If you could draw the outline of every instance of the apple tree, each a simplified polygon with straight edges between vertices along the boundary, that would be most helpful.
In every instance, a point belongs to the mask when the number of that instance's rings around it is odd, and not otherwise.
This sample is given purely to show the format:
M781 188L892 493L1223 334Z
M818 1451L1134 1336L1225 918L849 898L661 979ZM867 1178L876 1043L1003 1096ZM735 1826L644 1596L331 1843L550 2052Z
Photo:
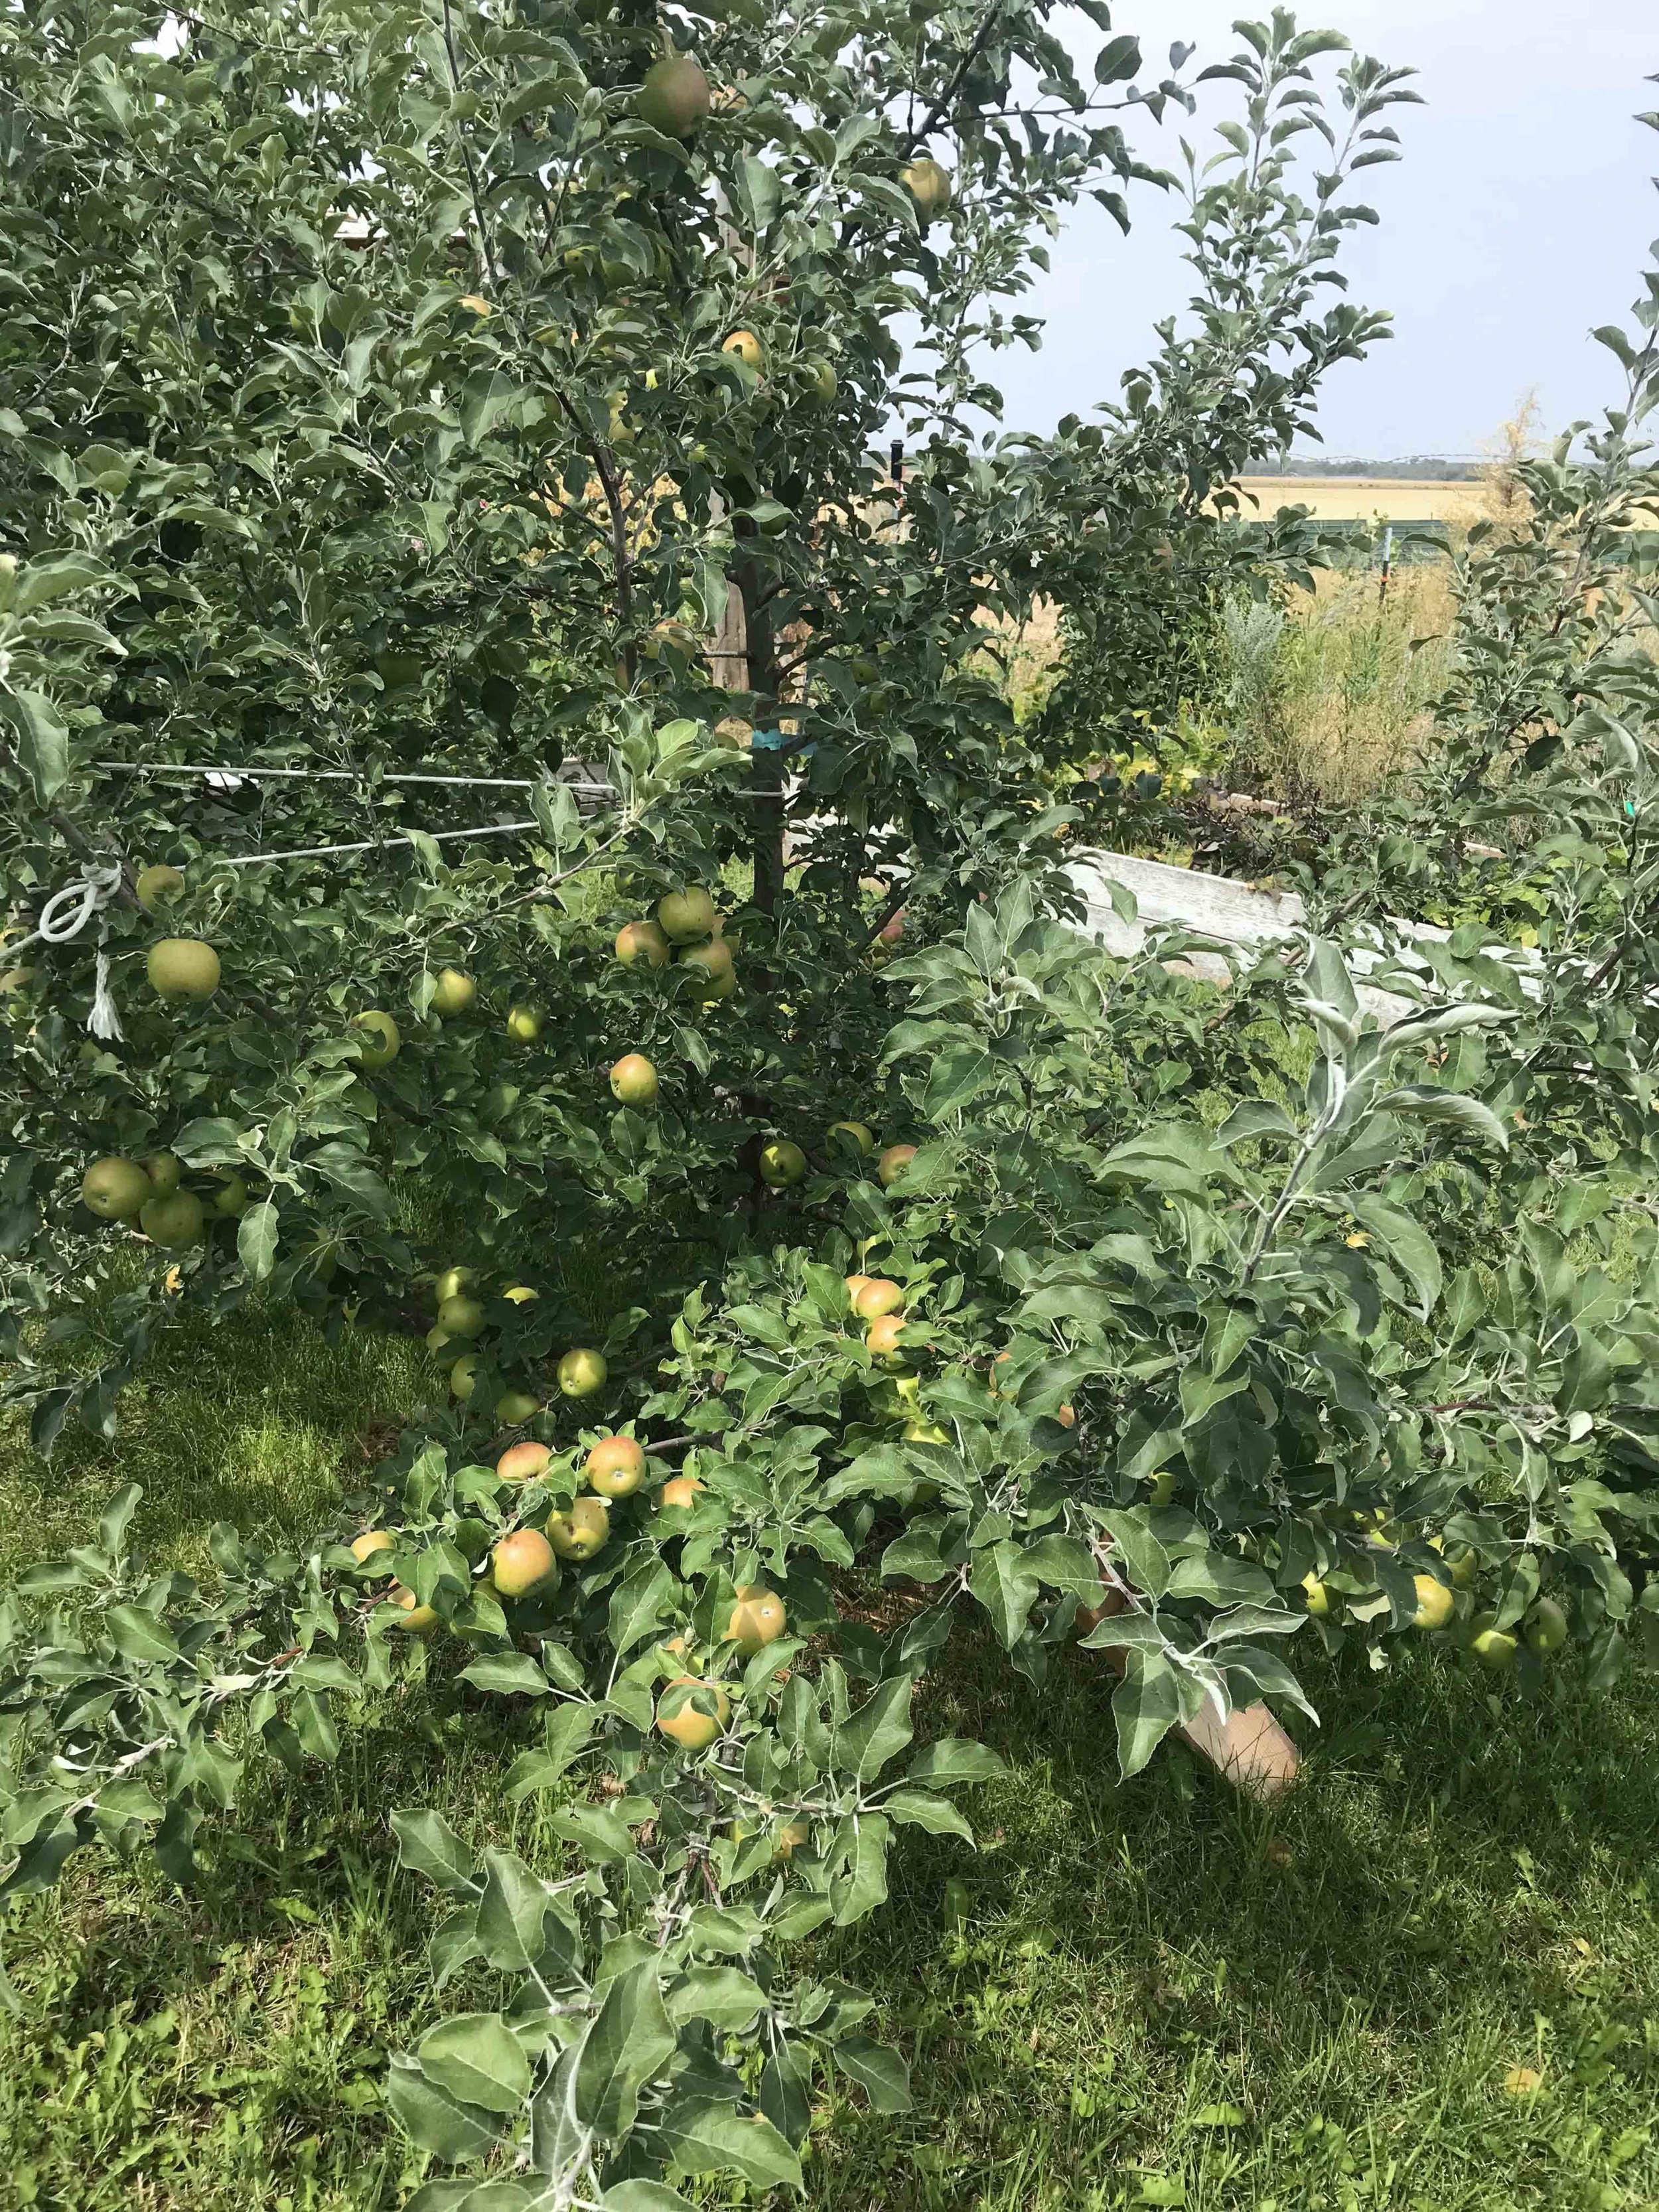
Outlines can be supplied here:
M324 1324L429 1331L433 1396L336 1523L288 1553L219 1528L204 1583L143 1563L129 1486L86 1544L0 1600L7 1892L22 1900L97 1842L189 1880L196 1838L260 1756L307 1773L368 1705L408 1685L503 1698L524 1739L503 1790L550 1797L559 1863L470 1848L442 1806L396 1814L404 1862L443 1890L432 2016L388 2081L391 2112L445 2166L416 2203L667 2212L685 2175L797 2185L819 2064L896 2112L908 2093L858 1992L798 1966L790 1946L878 1908L901 1826L972 1838L957 1792L996 1771L981 1746L915 1741L915 1686L970 1613L1033 1680L1077 1642L1103 1654L1126 1776L1179 1726L1265 1698L1308 1714L1296 1640L1357 1648L1379 1670L1411 1636L1532 1688L1570 1638L1605 1680L1651 1620L1653 1224L1601 1162L1646 1166L1645 813L1650 678L1606 575L1611 529L1635 511L1651 356L1629 342L1632 408L1547 481L1528 547L1469 566L1449 751L1465 830L1514 813L1513 747L1549 775L1551 937L1530 970L1462 930L1428 948L1393 937L1391 873L1434 864L1424 783L1387 795L1388 835L1335 840L1316 937L1209 996L1178 971L1178 937L1115 961L1075 931L1054 763L1105 747L1246 557L1208 501L1244 460L1304 428L1319 376L1380 333L1346 303L1316 317L1358 167L1389 157L1401 77L1276 15L1218 70L1146 77L1133 37L1041 5L696 12L514 5L78 5L9 19L0 647L8 897L0 1349L42 1450L74 1419L112 1436L121 1389L176 1307L295 1299ZM1036 333L1020 301L1068 208L1157 187L1112 112L1175 113L1238 89L1245 111L1185 185L1200 307L1101 424L1001 440L985 360ZM1035 591L1065 608L1074 732L1018 730L990 656ZM1363 1017L1355 978L1376 959L1409 1014L1386 1033ZM874 1583L913 1599L884 1632L851 1600ZM1292 515L1251 573L1307 557Z

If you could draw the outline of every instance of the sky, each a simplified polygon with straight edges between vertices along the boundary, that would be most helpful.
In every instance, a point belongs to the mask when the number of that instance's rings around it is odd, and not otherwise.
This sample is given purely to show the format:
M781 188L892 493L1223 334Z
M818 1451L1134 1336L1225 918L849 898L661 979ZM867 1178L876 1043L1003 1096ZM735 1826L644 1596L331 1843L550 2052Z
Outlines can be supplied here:
M1429 105L1392 111L1406 158L1360 173L1357 196L1377 209L1379 227L1352 233L1342 252L1352 300L1393 312L1396 333L1361 363L1340 365L1328 380L1319 412L1325 453L1386 459L1417 453L1480 454L1528 388L1536 389L1544 428L1552 433L1618 398L1618 364L1588 336L1594 325L1626 321L1659 225L1659 136L1633 118L1659 106L1659 15L1650 0L1303 0L1301 23L1339 27L1359 50L1418 70L1413 84ZM1140 187L1130 202L1133 229L1127 240L1101 209L1079 210L1052 250L1053 269L1025 305L1048 319L1041 351L1008 350L986 365L1006 395L1007 428L1048 432L1060 416L1116 395L1119 374L1152 350L1152 325L1186 301L1191 283L1169 226L1177 211L1161 192ZM1175 38L1200 48L1193 67L1231 54L1238 0L1119 0L1113 28L1139 33L1153 76ZM1174 165L1176 135L1235 109L1239 87L1201 87L1197 119L1169 110L1162 132L1145 116L1133 118L1133 139L1144 159Z

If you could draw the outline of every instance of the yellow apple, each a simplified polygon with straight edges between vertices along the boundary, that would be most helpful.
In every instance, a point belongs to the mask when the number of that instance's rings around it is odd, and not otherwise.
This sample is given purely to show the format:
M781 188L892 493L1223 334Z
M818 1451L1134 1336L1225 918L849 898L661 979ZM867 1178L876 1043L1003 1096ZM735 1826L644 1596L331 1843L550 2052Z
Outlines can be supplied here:
M500 1480L518 1483L535 1478L544 1472L553 1456L549 1445L532 1440L524 1440L507 1448L498 1459L495 1470Z
M676 945L690 945L714 933L719 918L713 897L706 889L695 885L665 894L659 900L655 912L657 925L665 939Z
M645 1451L635 1438L611 1435L598 1441L586 1455L584 1472L589 1486L601 1496L615 1498L633 1495L643 1484L647 1464Z
M477 985L470 975L452 967L444 967L438 975L430 1003L431 1010L446 1018L459 1016L472 1007L477 994Z
M618 1101L626 1106L641 1107L655 1103L659 1094L659 1077L653 1063L642 1054L633 1052L623 1056L610 1068L609 1085Z
M567 1510L550 1513L546 1522L546 1535L556 1554L581 1562L594 1556L607 1542L610 1532L609 1508L604 1498L596 1497L578 1497Z
M750 1657L782 1634L786 1626L786 1613L782 1599L763 1584L738 1585L735 1602L726 1631L726 1639L736 1643L746 1658Z
M726 1691L716 1683L689 1675L675 1677L657 1703L656 1725L659 1731L689 1750L702 1749L715 1740L730 1720L730 1701ZM700 1692L714 1711L702 1711L690 1700Z
M579 1400L592 1395L604 1387L608 1376L607 1363L600 1353L589 1348L578 1347L567 1352L560 1359L556 1371L558 1388L566 1397Z
M490 1575L495 1589L501 1596L511 1600L525 1595L556 1574L556 1557L547 1538L537 1530L520 1528L495 1544L491 1554Z

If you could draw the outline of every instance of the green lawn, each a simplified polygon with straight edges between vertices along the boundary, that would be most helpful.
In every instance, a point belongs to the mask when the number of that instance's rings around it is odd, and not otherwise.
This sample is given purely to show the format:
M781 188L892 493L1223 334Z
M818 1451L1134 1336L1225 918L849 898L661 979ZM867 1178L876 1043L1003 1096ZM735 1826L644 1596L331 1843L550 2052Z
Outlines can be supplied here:
M973 1807L983 1850L903 1831L890 1907L814 1960L877 1993L880 2030L911 2057L917 2110L896 2124L824 2094L807 2160L812 2205L830 2212L1073 2212L1161 2203L1202 2212L1597 2212L1659 2201L1659 1910L1649 1869L1659 1826L1659 1692L1648 1675L1592 1704L1565 1671L1541 1705L1498 1696L1424 1655L1382 1681L1308 1662L1328 1724L1300 1788L1270 1817L1174 1757L1127 1789L1115 1784L1101 1668L1079 1655L1039 1697L1011 1676L989 1645L968 1644L927 1686L927 1723L983 1735L1011 1759L1012 1773ZM319 2212L395 2206L419 2169L381 2117L377 2086L385 2056L426 2024L422 1945L438 1909L428 1887L392 1870L385 1815L395 1804L441 1802L459 1826L550 1857L536 1808L503 1805L495 1785L513 1748L492 1711L422 1691L385 1705L333 1768L296 1780L258 1765L233 1823L204 1832L203 1886L190 1897L88 1853L56 1894L15 1913L5 1948L23 2011L0 2020L0 2212ZM352 1334L331 1351L304 1324L258 1315L172 1339L112 1448L69 1437L48 1468L0 1432L0 1574L84 1535L118 1482L143 1480L140 1539L156 1557L199 1568L213 1519L304 1534L429 1389L414 1347ZM1535 2093L1505 2094L1510 2066L1538 2069Z

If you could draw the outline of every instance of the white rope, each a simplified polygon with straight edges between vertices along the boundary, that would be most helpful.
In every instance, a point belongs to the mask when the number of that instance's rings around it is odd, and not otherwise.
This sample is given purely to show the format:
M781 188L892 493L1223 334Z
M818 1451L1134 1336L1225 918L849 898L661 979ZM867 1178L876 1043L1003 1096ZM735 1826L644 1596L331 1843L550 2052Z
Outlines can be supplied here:
M94 1001L86 1026L92 1034L107 1042L123 1042L124 1034L109 984L109 960L105 946L107 932L106 909L122 887L125 874L119 863L83 863L80 878L64 885L45 901L35 931L7 951L13 956L37 944L56 945L70 942L79 937L95 916L100 921Z
M38 926L31 935L7 947L8 957L14 957L36 944L57 945L69 942L78 937L94 916L101 913L118 892L124 878L120 864L84 863L79 878L66 884L47 899L41 909Z
M124 1042L125 1036L109 983L109 958L100 933L100 943L97 952L94 995L87 1025L89 1033L106 1042Z

